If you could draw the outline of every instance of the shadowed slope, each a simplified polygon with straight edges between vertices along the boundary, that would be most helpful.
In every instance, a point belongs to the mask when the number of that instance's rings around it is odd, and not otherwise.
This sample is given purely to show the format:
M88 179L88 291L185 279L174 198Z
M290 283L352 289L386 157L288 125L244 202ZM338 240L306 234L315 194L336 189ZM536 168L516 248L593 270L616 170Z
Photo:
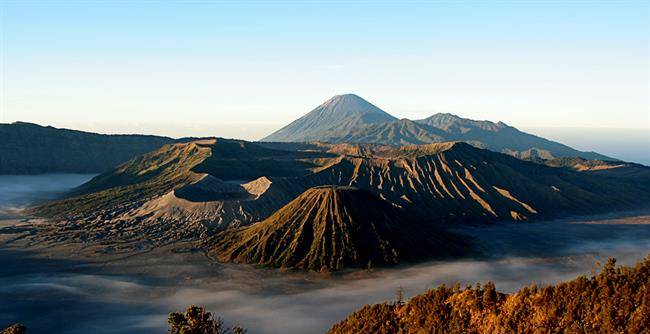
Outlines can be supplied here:
M457 255L463 252L467 244L455 236L428 228L423 224L417 225L410 221L396 208L365 190L349 187L323 186L309 189L265 220L247 227L226 231L216 236L210 243L211 253L221 260L309 270L339 270L346 267L369 267L396 264L404 260L420 259L425 257Z
M0 174L29 174L52 173L96 173L106 171L134 157L159 148L163 145L174 142L172 138L158 136L138 135L107 135L88 132L57 128L21 122L10 124L0 124Z
M563 158L557 158L543 162L547 165L552 167L567 168L577 171L597 175L601 175L613 177L626 178L634 181L638 183L650 183L650 167L639 164L619 161L591 160L578 157L567 157Z

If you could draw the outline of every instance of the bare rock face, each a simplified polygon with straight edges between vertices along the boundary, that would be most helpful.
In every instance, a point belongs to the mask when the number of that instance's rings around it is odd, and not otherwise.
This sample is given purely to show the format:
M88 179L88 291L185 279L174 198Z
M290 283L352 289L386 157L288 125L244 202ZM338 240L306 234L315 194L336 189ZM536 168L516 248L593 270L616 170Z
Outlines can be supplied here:
M368 191L352 187L334 186L320 186L309 189L265 220L247 227L229 230L217 235L209 242L210 253L221 261L259 264L269 266L321 271L339 270L348 267L362 268L397 264L402 261L462 254L467 244L454 235L435 230L416 223L399 209Z

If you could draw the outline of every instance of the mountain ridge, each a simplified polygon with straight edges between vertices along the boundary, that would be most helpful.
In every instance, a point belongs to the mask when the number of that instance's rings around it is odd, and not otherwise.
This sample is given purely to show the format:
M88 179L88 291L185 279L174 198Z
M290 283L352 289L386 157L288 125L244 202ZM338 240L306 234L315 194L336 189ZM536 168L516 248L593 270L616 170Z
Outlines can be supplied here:
M468 119L450 113L437 113L421 120L398 119L357 96L351 94L347 95L337 95L312 111L259 141L298 142L322 141L333 143L368 143L392 145L403 145L450 141L463 141L482 148L519 157L529 155L530 150L541 152L540 157L552 159L558 157L580 157L588 159L617 160L597 153L580 151L563 144L524 132L502 122L480 121ZM348 96L372 106L372 113L384 115L370 122L358 120L345 104L340 103L341 96ZM323 120L318 114L323 106L327 106L328 115L337 121ZM342 119L349 117L346 122ZM336 112L338 116L331 116Z
M100 241L107 245L119 240L123 250L129 242L138 247L154 247L173 240L199 240L229 228L248 225L263 220L310 188L326 185L346 186L368 190L376 196L414 217L422 224L447 227L457 224L488 224L499 221L513 222L599 213L607 210L634 209L647 202L650 192L650 184L623 177L615 178L525 161L503 154L477 148L464 142L450 142L396 147L386 146L342 144L274 144L272 149L256 143L218 139L166 145L159 150L131 160L112 171L98 176L63 199L42 204L32 209L33 215L50 219L52 223L41 227L47 231L37 237L50 242L81 241Z
M157 149L163 145L176 141L168 137L148 135L122 134L100 134L89 132L45 126L26 122L16 122L11 124L0 124L0 174L29 174L52 173L96 173L106 171L134 157Z

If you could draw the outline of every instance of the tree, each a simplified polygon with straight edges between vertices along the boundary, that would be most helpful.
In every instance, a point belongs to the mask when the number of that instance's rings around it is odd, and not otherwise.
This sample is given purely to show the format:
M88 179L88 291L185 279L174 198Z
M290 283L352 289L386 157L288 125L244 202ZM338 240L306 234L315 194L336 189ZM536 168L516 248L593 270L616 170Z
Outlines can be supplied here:
M20 324L14 324L9 326L2 330L1 334L25 334L27 333L27 329L24 325Z
M173 312L169 315L168 320L169 327L168 334L227 334L231 333L236 334L245 334L248 330L236 324L232 329L225 327L223 320L220 317L215 319L213 315L202 307L194 306L189 306L184 313Z
M398 305L402 305L404 301L404 291L402 287L401 286L397 289L396 294L396 304Z
M650 255L633 267L616 267L615 259L610 259L603 267L601 273L590 277L580 276L573 280L551 286L538 286L534 284L511 294L499 293L492 282L460 289L459 284L451 288L442 285L437 288L413 297L405 303L366 305L343 321L336 324L330 329L329 334L373 333L444 333L458 334L465 333L485 334L492 333L648 333L650 318Z

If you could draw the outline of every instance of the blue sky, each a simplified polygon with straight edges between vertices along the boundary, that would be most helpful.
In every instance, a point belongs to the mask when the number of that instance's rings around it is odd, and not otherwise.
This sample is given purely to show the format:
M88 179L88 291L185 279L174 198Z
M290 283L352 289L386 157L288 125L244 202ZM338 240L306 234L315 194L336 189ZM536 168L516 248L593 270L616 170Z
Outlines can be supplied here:
M436 112L449 112L475 119L501 120L518 127L565 127L650 128L648 105L649 7L645 1L384 1L347 2L249 1L21 1L1 0L1 81L0 122L25 121L113 132L155 132L171 135L223 135L255 139L275 128L298 117L335 94L354 92L398 117L422 118Z

